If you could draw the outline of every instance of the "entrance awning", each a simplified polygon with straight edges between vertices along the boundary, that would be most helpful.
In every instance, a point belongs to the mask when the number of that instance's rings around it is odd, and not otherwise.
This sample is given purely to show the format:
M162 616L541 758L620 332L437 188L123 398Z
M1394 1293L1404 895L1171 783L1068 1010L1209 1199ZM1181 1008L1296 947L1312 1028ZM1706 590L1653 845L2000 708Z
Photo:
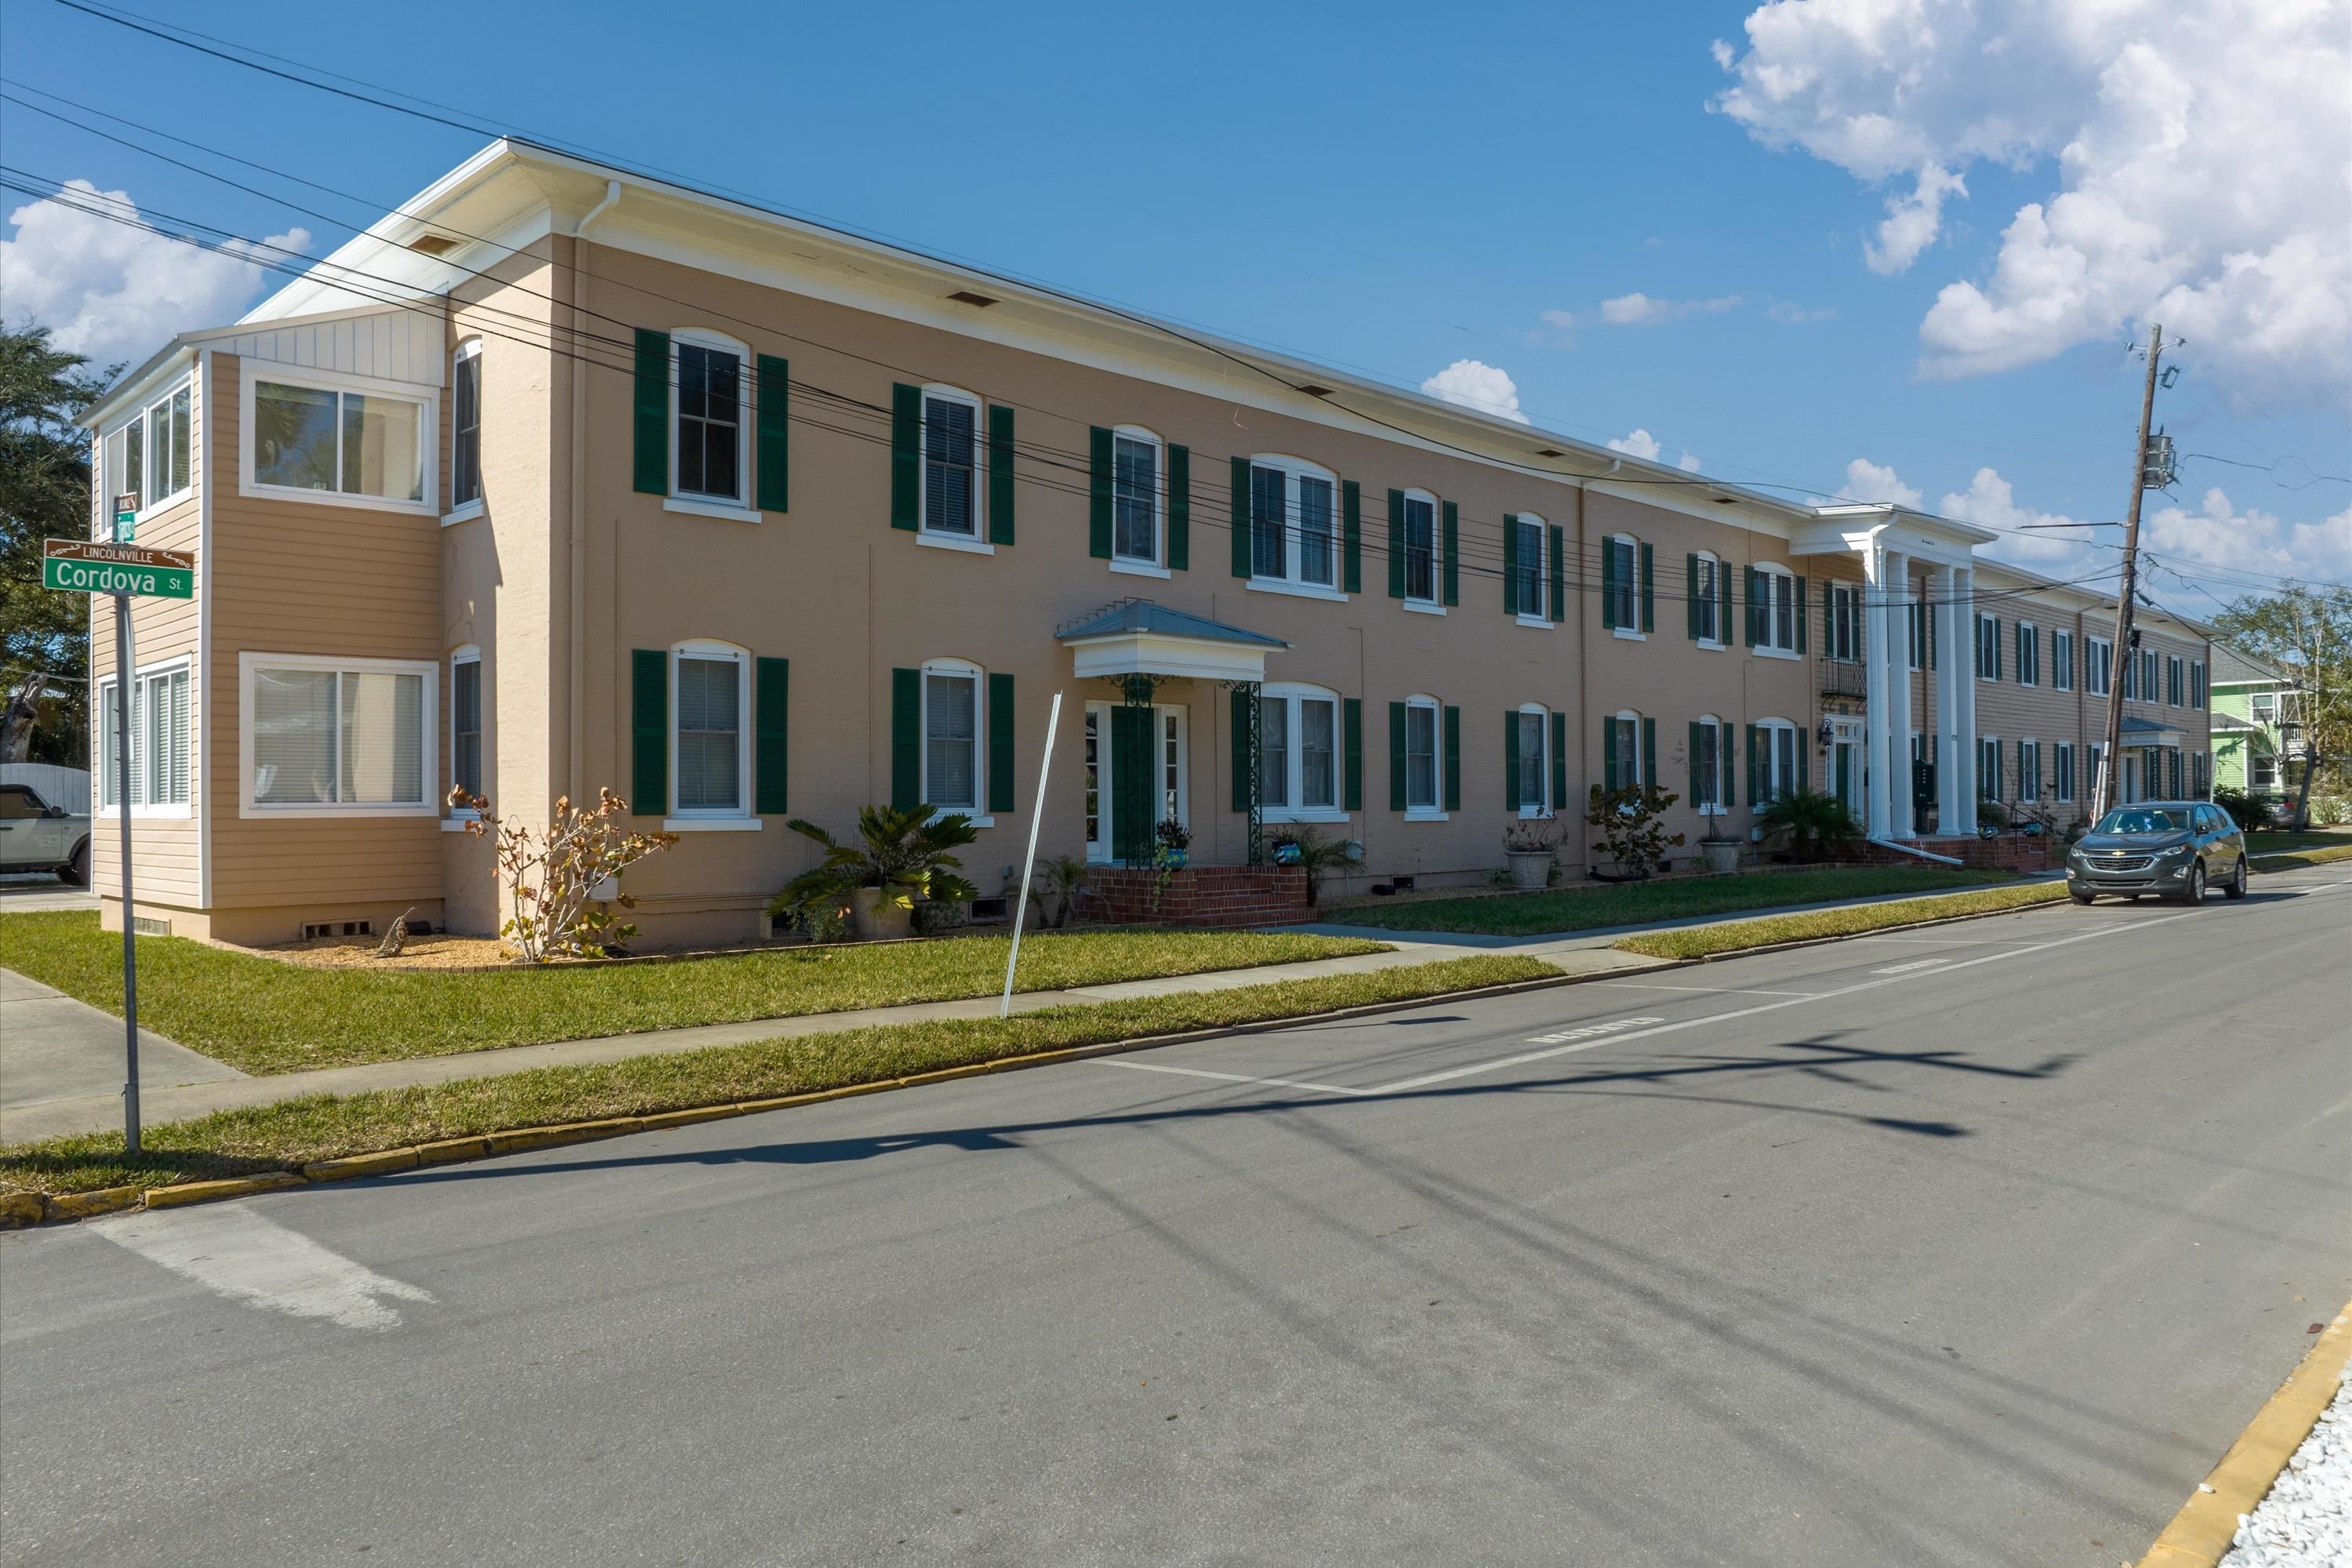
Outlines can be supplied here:
M2179 749L2183 745L2184 739L2182 731L2176 728L2139 717L2126 715L2121 721L2120 743L2126 749L2155 747Z
M1266 653L1290 647L1285 640L1141 599L1127 599L1058 629L1056 637L1073 651L1076 676L1082 679L1140 674L1226 681L1264 681Z

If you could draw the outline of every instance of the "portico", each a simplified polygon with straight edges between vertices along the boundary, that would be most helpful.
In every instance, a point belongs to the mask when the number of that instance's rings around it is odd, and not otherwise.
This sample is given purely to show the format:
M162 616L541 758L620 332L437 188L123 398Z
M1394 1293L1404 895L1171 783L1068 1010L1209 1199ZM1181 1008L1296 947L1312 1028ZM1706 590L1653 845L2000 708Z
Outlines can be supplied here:
M1911 844L1918 838L1913 788L1914 733L1919 737L1919 758L1930 765L1938 836L1972 836L1977 832L1976 723L1969 610L1974 597L1974 548L1996 537L1990 531L1891 506L1836 505L1819 508L1820 522L1793 537L1793 555L1857 557L1864 575L1862 644L1864 675L1863 820L1867 837L1881 843ZM1927 676L1926 723L1914 711L1915 673L1924 668Z

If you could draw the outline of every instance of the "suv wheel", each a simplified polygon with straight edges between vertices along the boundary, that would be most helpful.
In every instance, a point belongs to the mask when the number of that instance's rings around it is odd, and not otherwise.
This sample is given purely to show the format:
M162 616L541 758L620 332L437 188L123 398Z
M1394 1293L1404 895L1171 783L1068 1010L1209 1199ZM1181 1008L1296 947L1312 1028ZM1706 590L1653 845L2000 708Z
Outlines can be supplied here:
M2203 863L2200 861L2191 866L2187 887L2181 896L2181 901L2192 907L2200 906L2204 902L2206 895L2206 875Z
M58 876L64 883L76 887L87 887L89 881L90 863L90 847L88 840L84 840L75 849L69 861L58 869Z
M2224 887L2225 897L2231 900L2242 900L2246 896L2248 888L2248 864L2245 857L2242 856L2237 859L2231 879Z
M2094 903L2096 895L2088 891L2070 888L2070 898L2078 905L2087 906Z

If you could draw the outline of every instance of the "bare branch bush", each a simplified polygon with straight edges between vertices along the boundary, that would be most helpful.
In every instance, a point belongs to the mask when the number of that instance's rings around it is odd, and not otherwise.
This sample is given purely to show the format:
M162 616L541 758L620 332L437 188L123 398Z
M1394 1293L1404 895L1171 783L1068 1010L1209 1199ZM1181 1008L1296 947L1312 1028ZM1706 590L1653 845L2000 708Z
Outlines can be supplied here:
M545 833L498 818L487 799L458 788L448 796L451 806L475 814L464 831L492 841L499 871L514 911L499 929L523 963L542 963L559 958L593 959L607 956L609 947L635 935L635 924L615 921L611 906L633 910L635 900L627 894L602 890L630 865L678 842L676 833L642 833L624 827L627 803L604 787L594 806L575 807L567 796L559 797Z

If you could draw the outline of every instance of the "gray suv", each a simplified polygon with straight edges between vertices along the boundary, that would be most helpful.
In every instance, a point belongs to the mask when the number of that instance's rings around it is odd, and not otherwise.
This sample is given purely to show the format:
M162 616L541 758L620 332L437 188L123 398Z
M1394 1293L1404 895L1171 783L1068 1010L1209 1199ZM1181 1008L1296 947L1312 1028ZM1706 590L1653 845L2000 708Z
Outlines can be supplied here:
M70 885L88 886L89 872L91 817L69 814L66 807L48 805L33 786L19 783L0 784L0 872L54 872Z
M2202 902L2209 886L2219 885L2230 900L2243 899L2247 889L2248 864L2244 834L2224 810L2205 802L2146 802L2110 810L2069 852L2066 867L2070 896L2079 904L2088 904L2102 893L2134 899L2151 894L2194 905Z

